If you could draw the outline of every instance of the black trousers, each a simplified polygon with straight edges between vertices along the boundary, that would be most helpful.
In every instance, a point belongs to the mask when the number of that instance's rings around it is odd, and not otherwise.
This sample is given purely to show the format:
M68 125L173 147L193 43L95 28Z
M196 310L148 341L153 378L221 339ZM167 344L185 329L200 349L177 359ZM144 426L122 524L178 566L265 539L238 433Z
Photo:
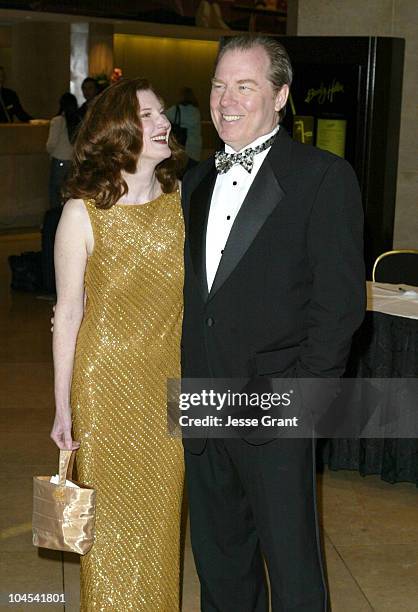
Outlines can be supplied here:
M271 588L273 612L325 612L329 607L322 563L317 520L314 441L305 439L279 439L257 447L239 439L209 439L203 453L197 456L185 450L186 472L190 509L191 541L197 570L201 584L201 612L266 612L268 608L263 555L267 565Z
M49 200L50 208L54 208L61 207L64 202L61 193L61 189L67 176L69 170L71 166L71 161L67 160L60 160L53 157L52 156L50 165L49 188Z

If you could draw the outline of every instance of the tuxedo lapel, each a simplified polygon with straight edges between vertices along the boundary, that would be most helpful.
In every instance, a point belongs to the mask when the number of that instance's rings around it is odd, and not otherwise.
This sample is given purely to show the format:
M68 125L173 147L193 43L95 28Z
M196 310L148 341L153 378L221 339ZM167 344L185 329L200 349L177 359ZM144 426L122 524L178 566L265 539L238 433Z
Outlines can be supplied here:
M279 184L270 164L266 158L255 178L236 218L230 233L209 295L210 300L231 274L250 246L261 228L285 194Z
M206 253L205 244L207 223L211 199L217 175L214 162L209 171L203 178L191 195L189 225L189 240L191 257L195 274L199 282L203 298L206 300L208 296L208 289L206 273Z

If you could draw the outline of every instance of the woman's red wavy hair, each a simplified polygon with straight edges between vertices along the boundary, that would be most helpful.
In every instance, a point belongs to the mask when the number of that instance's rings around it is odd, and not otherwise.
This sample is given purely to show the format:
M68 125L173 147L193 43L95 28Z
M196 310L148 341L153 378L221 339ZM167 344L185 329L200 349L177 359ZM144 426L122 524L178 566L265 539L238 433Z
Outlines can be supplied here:
M128 187L121 172L134 173L142 150L143 142L139 102L137 96L137 91L148 90L154 91L149 82L141 77L134 79L122 79L108 88L99 95L88 112L78 132L74 147L72 167L64 189L65 198L93 199L97 208L108 209L127 193ZM185 162L184 152L170 135L169 144L172 154L170 158L162 161L156 168L156 176L164 193L171 193L177 188L177 174Z

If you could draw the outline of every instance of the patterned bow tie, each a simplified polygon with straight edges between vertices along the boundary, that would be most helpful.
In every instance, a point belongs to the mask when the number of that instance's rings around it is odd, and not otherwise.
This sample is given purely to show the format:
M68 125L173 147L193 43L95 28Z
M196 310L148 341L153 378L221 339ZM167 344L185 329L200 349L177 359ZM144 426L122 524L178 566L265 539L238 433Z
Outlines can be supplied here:
M221 151L216 152L215 157L215 165L218 173L222 174L228 172L232 166L239 164L249 173L251 173L253 167L255 154L256 155L271 146L275 139L276 135L275 134L263 143L254 148L249 148L239 153L234 153L232 154Z

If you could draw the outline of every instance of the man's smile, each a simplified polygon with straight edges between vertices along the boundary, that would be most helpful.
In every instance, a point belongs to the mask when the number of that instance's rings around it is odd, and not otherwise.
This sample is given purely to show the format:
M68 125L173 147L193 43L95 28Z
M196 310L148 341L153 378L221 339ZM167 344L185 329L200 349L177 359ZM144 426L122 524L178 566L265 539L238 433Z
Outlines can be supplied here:
M222 118L224 121L231 122L237 121L243 117L240 115L228 115L222 114Z

